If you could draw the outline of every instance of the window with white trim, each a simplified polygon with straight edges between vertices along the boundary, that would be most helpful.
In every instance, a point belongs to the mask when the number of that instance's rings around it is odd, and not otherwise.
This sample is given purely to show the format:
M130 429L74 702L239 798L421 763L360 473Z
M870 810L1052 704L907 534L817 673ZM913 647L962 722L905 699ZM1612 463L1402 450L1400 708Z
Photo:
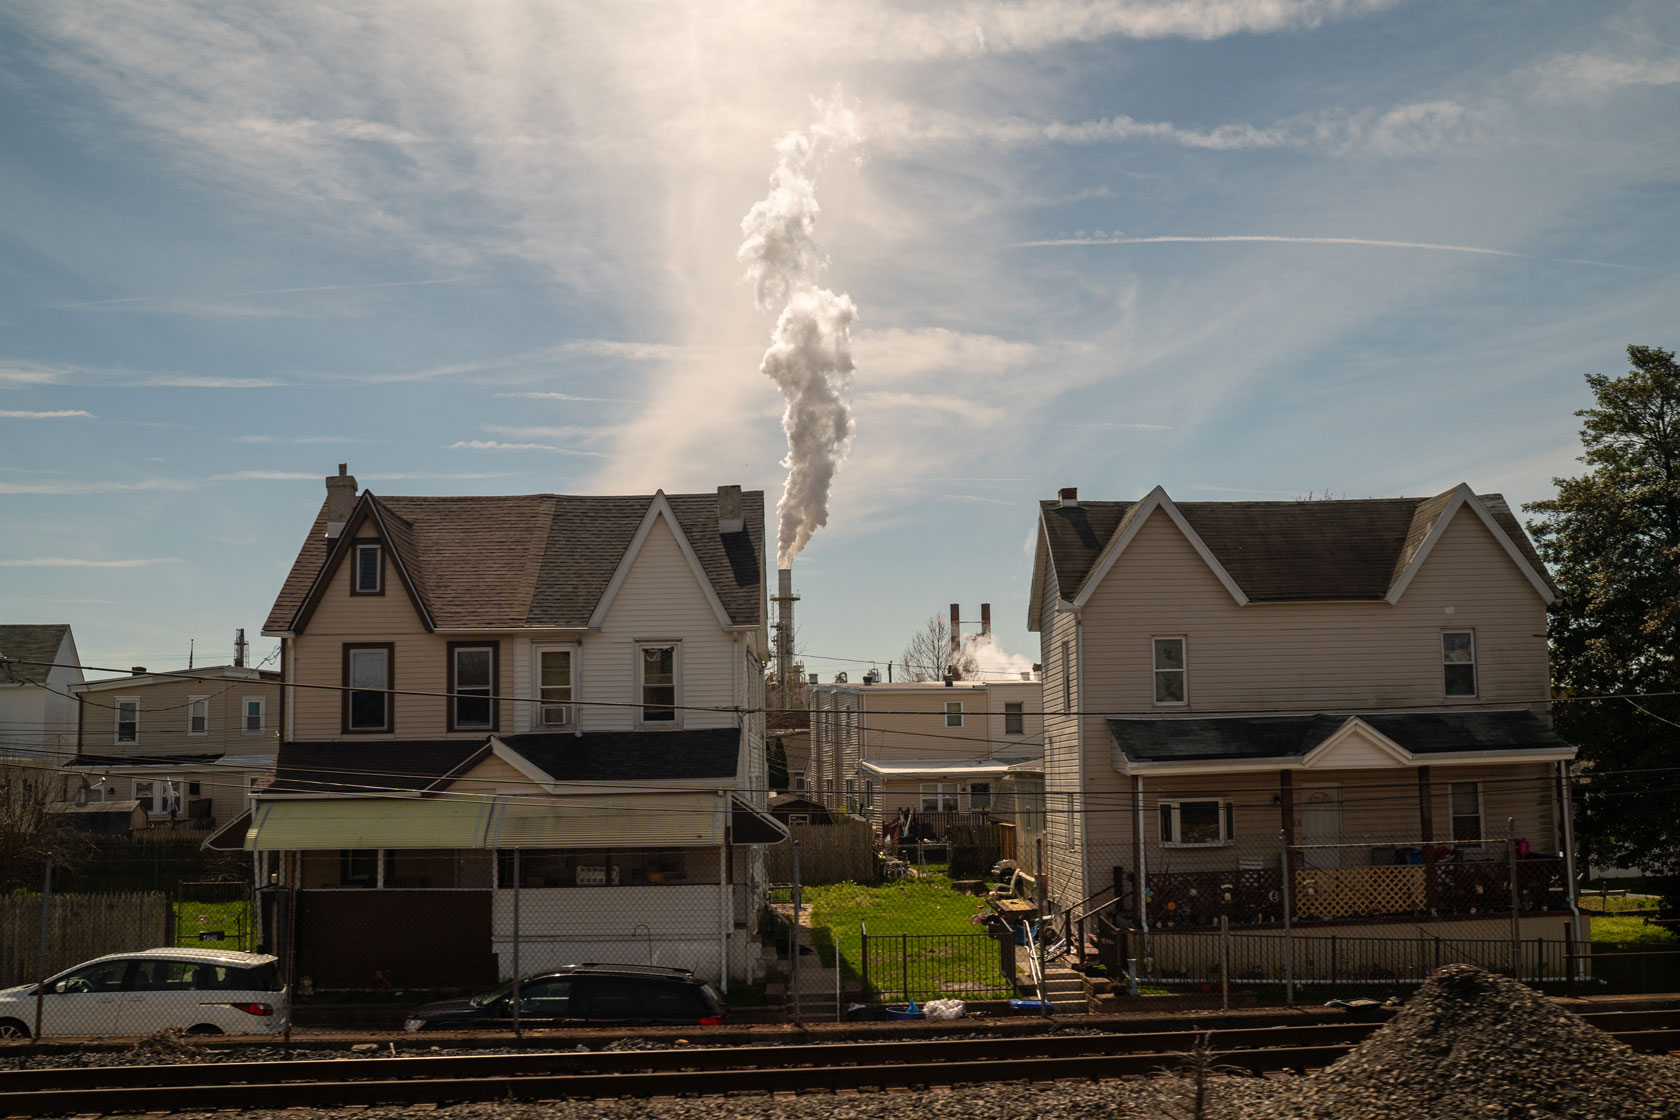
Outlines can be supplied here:
M1474 631L1444 631L1441 636L1444 677L1444 689L1446 697L1476 697L1477 689Z
M544 727L570 727L574 718L572 709L574 652L571 648L544 648L537 651L538 705L537 725Z
M1163 845L1178 846L1209 846L1229 844L1234 840L1234 803L1224 799L1162 801L1158 805L1160 840Z
M1024 702L1006 702L1004 706L1004 734L1009 735L1024 735Z
M944 726L948 728L963 728L963 703L959 701L949 701L944 704Z
M1453 841L1477 841L1482 839L1484 832L1480 783L1475 781L1450 783L1450 806L1452 835Z
M133 798L141 803L141 807L148 813L161 812L163 811L157 800L161 797L161 783L148 779L134 779L132 783Z
M639 691L641 699L640 722L673 726L679 724L677 713L678 646L672 643L638 645L637 652Z
M958 811L960 807L959 783L920 783L919 791L920 795L921 811L930 812Z
M187 706L187 734L195 736L202 736L208 734L209 710L209 696L189 696Z
M984 782L971 782L967 784L968 802L968 807L973 810L991 809L992 805L992 787L990 781Z
M140 700L136 699L119 699L115 703L115 743L122 745L138 744L139 739Z
M496 675L496 646L492 644L450 644L450 730L491 730L496 723L493 698Z
M1154 703L1158 705L1176 705L1185 703L1187 694L1187 678L1185 640L1182 636L1158 637L1153 639L1153 687Z
M383 591L383 573L382 548L378 543L356 544L354 549L353 592L359 594L377 594Z
M794 792L803 792L807 790L805 770L793 770L789 772L790 784L790 790Z
M241 712L241 728L243 734L261 734L265 729L266 705L265 697L243 697Z

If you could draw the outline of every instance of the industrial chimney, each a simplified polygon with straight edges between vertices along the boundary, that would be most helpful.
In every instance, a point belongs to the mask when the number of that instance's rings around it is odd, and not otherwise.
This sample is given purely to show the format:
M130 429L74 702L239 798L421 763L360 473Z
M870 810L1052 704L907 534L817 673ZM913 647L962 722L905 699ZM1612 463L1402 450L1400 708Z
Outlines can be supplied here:
M790 568L777 568L778 583L777 594L771 598L777 606L777 615L775 639L776 649L777 680L784 692L783 699L784 705L789 699L786 691L794 683L793 670L795 626L793 604L800 598L792 592Z
M989 636L991 632L991 607L989 603L981 603L981 630L980 632L982 636Z

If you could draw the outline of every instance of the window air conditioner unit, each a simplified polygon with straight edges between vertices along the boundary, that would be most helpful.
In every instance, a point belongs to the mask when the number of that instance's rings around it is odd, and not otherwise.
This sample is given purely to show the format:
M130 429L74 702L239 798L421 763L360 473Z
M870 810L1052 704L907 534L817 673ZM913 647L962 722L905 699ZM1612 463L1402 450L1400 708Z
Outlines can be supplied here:
M551 704L542 706L540 717L542 725L548 727L566 727L571 725L571 707L567 704Z

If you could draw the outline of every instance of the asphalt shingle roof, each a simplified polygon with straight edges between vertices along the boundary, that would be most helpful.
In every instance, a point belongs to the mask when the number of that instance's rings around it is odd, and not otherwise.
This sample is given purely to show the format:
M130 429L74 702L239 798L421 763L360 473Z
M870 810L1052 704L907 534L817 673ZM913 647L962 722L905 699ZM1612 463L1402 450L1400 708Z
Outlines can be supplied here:
M65 635L70 629L69 624L0 624L0 655L25 661L48 663L55 661ZM23 665L14 667L0 663L0 683L34 683L44 680L49 670L46 664Z
M460 497L363 495L370 499L416 595L439 628L585 627L653 500L652 496L583 496L550 494ZM763 622L765 546L762 490L743 492L744 532L719 534L717 493L666 495L667 501L730 620L740 626ZM324 501L263 628L268 632L288 630L328 555Z
M1117 745L1128 760L1136 762L1227 761L1300 758L1322 743L1355 714L1379 733L1416 755L1503 750L1566 749L1570 746L1530 710L1387 714L1321 713L1297 715L1206 718L1110 718L1107 722Z
M1421 546L1452 498L1453 491L1427 498L1266 502L1175 502L1187 522L1251 601L1381 600ZM1070 508L1052 499L1041 503L1050 556L1062 598L1071 599L1084 583L1105 547L1125 526L1143 503L1084 501ZM1545 568L1502 495L1478 495L1478 499L1536 572L1546 579Z
M500 737L502 742L559 782L586 782L731 779L736 775L741 733L735 728L674 731L616 732L587 732L581 735L537 733Z
M444 780L464 770L488 749L487 739L421 741L311 742L285 742L278 749L275 778L263 792L311 794L409 792L430 790L446 784Z

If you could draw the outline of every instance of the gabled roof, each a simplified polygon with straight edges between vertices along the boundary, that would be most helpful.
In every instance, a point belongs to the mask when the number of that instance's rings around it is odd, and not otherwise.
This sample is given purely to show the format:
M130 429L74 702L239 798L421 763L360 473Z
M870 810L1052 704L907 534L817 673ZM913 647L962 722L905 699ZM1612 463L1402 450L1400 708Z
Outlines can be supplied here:
M1476 495L1462 485L1435 497L1277 502L1173 502L1159 488L1138 503L1082 501L1071 507L1050 499L1041 503L1041 536L1063 601L1077 602L1092 589L1130 539L1129 535L1156 507L1173 516L1203 556L1239 602L1396 601L1454 515L1463 507L1473 510L1548 604L1556 595L1542 562L1501 495ZM1036 603L1029 613L1035 627L1039 622Z
M758 626L764 622L764 528L762 491L743 492L744 531L726 534L718 532L719 501L717 493L628 496L531 495L442 497L378 496L364 491L336 547L325 541L326 509L324 502L264 625L264 633L286 632L304 623L361 524L370 524L389 547L396 575L432 629L586 628L652 510L659 501L731 626Z
M436 792L490 753L485 739L425 740L389 740L354 742L287 742L280 745L274 779L262 792L266 794L374 794Z
M1196 718L1110 718L1107 722L1119 754L1126 764L1231 764L1269 762L1285 769L1308 763L1314 752L1343 736L1350 725L1367 728L1402 753L1426 762L1433 756L1486 756L1534 754L1571 758L1575 751L1532 711L1520 710L1428 712L1374 714L1332 713Z
M0 684L35 683L45 680L50 664L55 662L64 639L70 630L69 624L0 624L0 656L38 664L12 666L0 662Z
M586 732L582 734L540 733L500 736L496 739L557 782L624 782L690 780L732 784L737 772L741 741L739 728L728 728L667 731Z

